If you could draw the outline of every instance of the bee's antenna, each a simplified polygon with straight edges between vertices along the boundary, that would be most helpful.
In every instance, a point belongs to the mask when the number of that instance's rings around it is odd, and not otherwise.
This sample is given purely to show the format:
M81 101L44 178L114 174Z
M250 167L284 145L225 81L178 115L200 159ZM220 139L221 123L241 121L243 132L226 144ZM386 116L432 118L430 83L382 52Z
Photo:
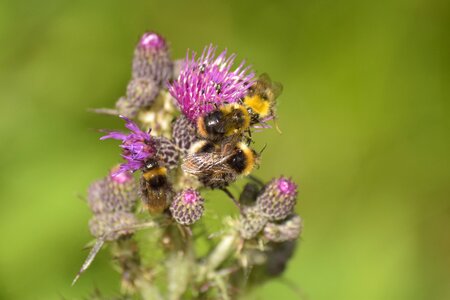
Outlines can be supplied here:
M267 147L267 143L266 143L263 148L259 151L258 155L260 156L266 148Z

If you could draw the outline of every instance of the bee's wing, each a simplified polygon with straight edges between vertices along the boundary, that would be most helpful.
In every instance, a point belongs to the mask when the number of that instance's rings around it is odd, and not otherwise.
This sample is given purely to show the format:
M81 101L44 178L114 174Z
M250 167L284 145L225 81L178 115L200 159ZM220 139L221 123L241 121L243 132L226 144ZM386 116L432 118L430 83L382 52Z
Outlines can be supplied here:
M275 99L279 97L281 94L283 90L283 85L281 83L277 82L272 82L272 89L274 96Z
M193 175L199 175L210 172L225 172L229 171L230 167L226 162L231 155L221 155L217 153L195 153L187 155L182 165L182 169L186 172Z
M273 94L274 99L275 99L282 93L283 89L283 87L281 83L277 82L273 82L270 77L267 73L263 73L258 77L258 81L262 84L261 85L266 87L270 87L271 90Z
M269 84L269 86L272 81L270 77L267 73L263 73L258 76L257 80L265 84Z

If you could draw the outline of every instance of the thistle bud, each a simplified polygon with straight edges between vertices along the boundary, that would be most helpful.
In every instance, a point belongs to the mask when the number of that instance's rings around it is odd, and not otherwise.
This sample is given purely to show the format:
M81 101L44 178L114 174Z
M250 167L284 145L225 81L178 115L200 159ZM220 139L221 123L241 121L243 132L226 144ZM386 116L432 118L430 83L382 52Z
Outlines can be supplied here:
M155 147L157 150L157 154L156 154L168 169L176 168L178 166L179 158L179 153L176 147L173 142L168 139L164 137L155 137L154 139L155 143Z
M97 238L102 237L107 241L113 241L118 239L123 236L129 235L133 233L133 230L126 228L137 223L137 220L134 214L126 212L117 211L113 213L106 213L95 215L90 219L89 224L90 231L93 236Z
M113 174L116 169L113 169L109 175L102 179L96 181L89 187L87 201L88 199L88 204L94 214L110 213L120 211L128 212L132 211L138 197L137 190L138 190L137 185L132 175L128 173Z
M190 225L194 223L200 219L203 214L204 210L204 200L199 193L193 189L186 189L176 195L173 200L169 208L172 215L176 222L183 225Z
M303 222L300 216L293 214L293 215L284 220L280 223L274 223L270 222L265 225L264 230L264 236L269 240L275 242L283 242L291 240L296 240L300 235L302 231L303 227Z
M144 77L152 80L159 86L161 86L167 82L173 76L173 63L170 57L169 48L164 38L156 33L148 32L143 35L140 40L135 49L132 66L132 73L134 78L140 78Z
M244 239L251 239L257 236L258 234L264 227L267 222L267 218L263 214L258 206L243 206L242 213L240 221L240 226L239 230L241 235Z
M144 78L134 78L129 81L127 88L127 92L126 97L122 97L116 102L116 106L117 110L120 114L125 116L131 118L135 117L139 111L143 108L147 108L151 106L154 102L159 92L160 88L154 80L150 78Z
M297 185L293 181L289 179L284 177L273 179L273 180L266 185L263 192L258 196L257 201L257 205L259 205L263 213L272 221L282 220L292 213L296 203L297 193Z
M198 139L196 135L196 131L194 126L184 115L180 115L174 122L172 126L172 132L173 140L175 144L183 155L187 155L192 144Z

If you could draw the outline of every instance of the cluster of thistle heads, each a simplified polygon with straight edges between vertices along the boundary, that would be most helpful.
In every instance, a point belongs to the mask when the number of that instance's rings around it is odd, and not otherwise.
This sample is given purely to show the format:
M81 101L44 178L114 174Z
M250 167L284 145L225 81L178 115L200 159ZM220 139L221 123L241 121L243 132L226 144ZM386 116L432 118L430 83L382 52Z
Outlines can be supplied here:
M161 35L149 31L142 36L135 49L132 65L132 73L124 96L117 101L114 109L98 109L97 112L112 114L122 118L128 131L108 131L100 140L111 139L119 140L123 162L112 168L107 176L93 183L88 190L88 203L93 213L89 226L93 236L108 241L114 241L132 235L138 221L136 214L146 209L152 215L164 216L166 222L187 226L193 225L204 216L204 199L201 194L205 189L219 189L224 191L238 207L239 216L233 224L242 241L254 241L280 245L297 240L302 230L302 220L294 211L298 191L297 186L289 177L279 176L265 182L251 176L252 171L261 164L261 154L252 148L253 138L257 137L256 131L270 127L268 122L276 119L276 100L281 91L281 85L271 82L266 73L258 76L243 62L235 66L236 54L227 55L226 50L217 54L214 45L206 46L200 56L188 50L185 60L171 60L168 44ZM240 194L235 197L227 188L237 180L246 176L249 180Z

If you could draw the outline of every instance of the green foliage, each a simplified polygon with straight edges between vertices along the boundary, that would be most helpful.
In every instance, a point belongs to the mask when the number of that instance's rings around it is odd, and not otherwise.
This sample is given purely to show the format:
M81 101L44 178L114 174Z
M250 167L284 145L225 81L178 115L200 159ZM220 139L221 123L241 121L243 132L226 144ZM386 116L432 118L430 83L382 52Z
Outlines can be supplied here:
M123 94L130 72L133 47L142 31L152 29L164 34L171 43L174 57L183 57L187 48L199 51L211 41L238 53L240 58L247 58L257 71L263 70L285 86L278 108L282 137L273 129L255 135L260 149L268 145L263 154L264 165L257 173L265 179L275 174L291 175L300 185L298 209L305 221L303 240L284 276L311 299L444 299L450 297L449 222L449 101L448 2L418 0L406 1L146 1L0 1L0 138L0 200L0 299L79 299L91 294L95 286L107 296L118 295L118 275L110 266L104 250L74 288L70 284L86 255L81 246L91 239L86 226L91 212L80 199L93 179L102 177L117 158L118 149L98 142L98 128L122 128L122 122L106 116L102 117L86 112L86 108L111 106ZM250 299L294 299L297 294L279 279L248 295ZM235 212L232 203L218 198L216 204L207 203L210 215Z

